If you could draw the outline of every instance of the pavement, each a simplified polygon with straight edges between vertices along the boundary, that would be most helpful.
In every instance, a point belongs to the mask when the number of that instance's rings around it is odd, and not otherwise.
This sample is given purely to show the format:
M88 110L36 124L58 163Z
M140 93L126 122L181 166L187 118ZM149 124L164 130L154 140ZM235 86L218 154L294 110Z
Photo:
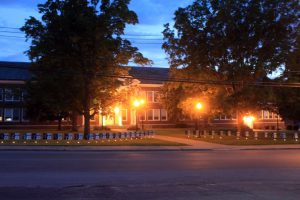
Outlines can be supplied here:
M187 200L300 200L300 150L290 150L264 151L259 150L247 151L162 151L118 152L114 151L106 152L88 152L82 151L78 152L68 151L63 152L49 151L2 151L0 155L1 168L0 173L0 200L118 200Z
M15 151L19 150L28 151L34 150L37 151L216 151L247 150L300 150L300 144L274 145L251 145L243 146L225 145L205 142L203 141L189 139L174 137L159 135L154 135L155 139L184 144L186 146L25 146L27 145L21 146L0 146L0 150L8 151L6 150Z

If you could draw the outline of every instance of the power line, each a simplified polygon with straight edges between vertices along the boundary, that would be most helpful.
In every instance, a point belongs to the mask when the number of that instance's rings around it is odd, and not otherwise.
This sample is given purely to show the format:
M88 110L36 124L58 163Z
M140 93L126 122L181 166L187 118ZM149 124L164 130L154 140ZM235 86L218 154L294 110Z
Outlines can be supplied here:
M13 38L20 38L25 39L25 37L19 36L14 36L4 35L0 35L0 37L4 37Z
M300 83L289 83L269 82L265 82L261 81L257 82L233 81L229 81L209 80L197 80L187 79L167 78L163 78L158 76L154 76L152 75L148 77L141 76L137 76L133 77L127 75L107 74L101 73L97 73L96 76L101 77L107 77L116 78L129 79L150 80L155 81L166 82L187 83L193 84L214 85L219 85L223 86L225 85L229 86L236 85L241 85L259 87L267 87L288 88L300 88ZM6 66L0 66L0 68L7 68L24 70L29 71L29 69L27 68L22 67ZM43 72L49 72L49 70L45 70L37 69L36 70L32 70L30 71ZM59 73L63 73L66 75L72 75L67 71L62 71ZM71 72L74 75L80 75L79 73L75 72Z
M20 28L13 27L9 27L1 26L0 29L11 29L20 30Z
M11 31L4 31L0 30L1 33L8 33L21 34L25 34L23 32Z

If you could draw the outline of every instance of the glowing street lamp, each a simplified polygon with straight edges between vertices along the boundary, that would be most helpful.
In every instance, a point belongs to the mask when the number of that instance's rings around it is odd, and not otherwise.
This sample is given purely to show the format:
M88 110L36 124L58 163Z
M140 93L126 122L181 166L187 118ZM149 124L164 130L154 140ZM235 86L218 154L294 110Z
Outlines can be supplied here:
M197 102L195 108L196 106L196 109L199 113L203 108L203 104L201 102ZM198 129L200 117L200 115L198 112L197 125L196 129Z
M249 128L253 129L253 124L255 120L255 118L256 117L252 116L248 115L250 116L244 116L243 118L244 124L248 126Z
M203 106L202 103L198 102L196 105L196 109L198 110L202 110Z
M136 99L133 103L133 104L136 109L136 132L138 129L138 108L141 106L145 104L145 100L141 99Z

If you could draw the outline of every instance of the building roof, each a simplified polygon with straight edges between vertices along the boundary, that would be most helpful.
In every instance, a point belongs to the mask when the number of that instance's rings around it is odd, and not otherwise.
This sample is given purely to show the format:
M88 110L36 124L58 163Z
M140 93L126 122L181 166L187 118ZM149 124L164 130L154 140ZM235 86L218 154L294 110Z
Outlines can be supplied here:
M168 78L169 70L168 68L146 67L130 67L129 74L131 76L139 80L140 80L141 84L161 84ZM12 62L0 61L0 80L4 80L23 81L29 80L31 77L31 75L28 69L29 69L30 63L28 62Z
M31 77L31 75L28 69L30 65L30 63L24 62L8 62L0 61L0 80L8 80L21 81L25 81L30 79Z
M161 84L165 81L164 80L168 79L169 75L169 68L165 68L149 67L131 67L130 72L129 70L129 75L141 81L141 84Z

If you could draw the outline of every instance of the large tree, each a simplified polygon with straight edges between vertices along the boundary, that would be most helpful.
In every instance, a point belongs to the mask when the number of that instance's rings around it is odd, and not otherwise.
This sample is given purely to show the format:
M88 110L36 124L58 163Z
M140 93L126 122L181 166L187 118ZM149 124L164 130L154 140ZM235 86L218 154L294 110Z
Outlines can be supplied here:
M287 88L283 88L275 90L275 96L274 103L283 119L288 122L292 122L291 124L300 128L300 90L299 86L300 80L300 25L295 29L295 33L297 36L296 45L292 50L284 69L284 73L282 75L279 79L282 83L292 83L292 87L294 83L298 83L296 87Z
M295 37L293 33L294 26L299 22L299 0L278 0L274 1L266 0L243 0L239 1L227 0L195 0L193 3L185 8L179 8L175 13L175 21L173 29L169 24L165 24L164 36L166 41L163 45L164 50L168 53L172 71L172 75L176 78L179 74L186 73L190 80L196 77L203 77L221 83L217 93L212 93L214 100L214 107L225 112L230 112L235 111L238 115L238 128L241 128L243 114L250 112L262 106L268 102L266 92L264 92L264 87L257 88L249 86L249 83L255 83L268 81L268 76L286 64L287 56L293 47ZM195 87L201 88L204 85L199 84Z
M68 83L59 85L63 89L68 98L72 93L73 97L70 106L80 114L84 114L84 134L90 133L90 118L97 113L101 104L101 99L112 96L112 95L122 83L118 78L118 76L127 74L127 69L121 66L126 65L131 61L141 65L151 63L127 40L122 38L126 24L134 24L138 23L137 15L128 8L129 0L47 0L46 3L38 5L38 9L42 16L40 21L32 16L26 22L22 30L26 32L27 38L32 40L30 48L27 53L31 61L34 63L32 68L35 76L36 85L42 82L47 75L56 74L63 76L71 76Z

